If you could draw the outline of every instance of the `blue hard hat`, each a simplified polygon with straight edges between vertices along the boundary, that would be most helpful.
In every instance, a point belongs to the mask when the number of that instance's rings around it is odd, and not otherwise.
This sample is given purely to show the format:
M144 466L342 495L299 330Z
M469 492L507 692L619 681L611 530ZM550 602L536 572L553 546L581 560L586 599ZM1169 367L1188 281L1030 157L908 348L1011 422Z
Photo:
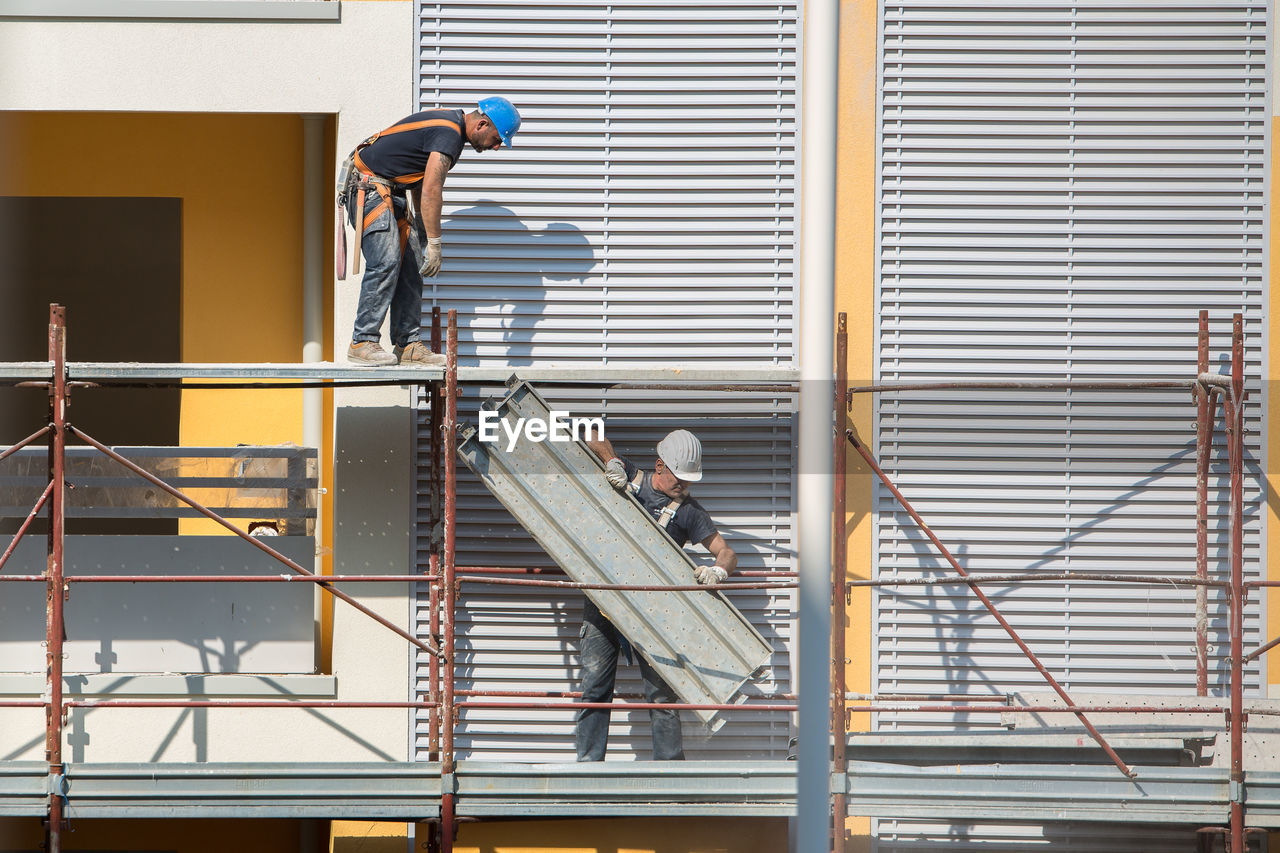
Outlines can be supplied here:
M512 147L511 139L519 129L521 124L521 118L515 107L508 99L498 96L491 96L479 101L478 106L479 110L487 116L499 134L502 141L507 148Z

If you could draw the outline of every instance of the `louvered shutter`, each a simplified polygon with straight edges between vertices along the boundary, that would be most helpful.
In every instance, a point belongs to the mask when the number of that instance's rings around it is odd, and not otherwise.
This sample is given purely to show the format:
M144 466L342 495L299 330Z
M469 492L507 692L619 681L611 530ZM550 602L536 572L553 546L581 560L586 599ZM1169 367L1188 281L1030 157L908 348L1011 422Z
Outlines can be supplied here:
M797 54L795 2L530 2L470 0L420 4L420 105L469 107L488 93L508 96L524 120L513 149L464 155L447 179L444 217L445 271L430 283L425 303L459 310L462 363L547 364L791 365L793 358L793 285ZM619 451L651 470L655 442L671 428L690 428L702 439L707 477L695 490L747 569L790 568L792 427L788 401L743 394L608 392L539 386L548 399L579 415L605 415L608 435ZM469 584L459 614L459 687L481 690L576 690L581 595ZM573 760L573 713L466 711L457 730L458 758ZM463 469L459 483L459 564L553 565L509 515ZM688 757L782 757L790 734L787 715L734 712L718 735L706 737L690 715L684 721ZM790 691L790 594L741 591L730 597L776 647L772 678L750 690L764 696ZM646 757L650 748L647 713L614 712L610 758ZM424 412L419 471L423 521L428 480ZM502 390L469 388L462 406L465 421L483 397ZM618 691L639 693L637 671L623 667ZM425 524L419 523L419 558L424 564L429 543ZM418 755L426 754L426 715L419 720ZM426 597L419 601L419 628L426 626ZM425 661L419 661L420 688L425 689Z
M1260 464L1264 180L1267 12L1263 4L1188 1L927 3L910 0L881 7L877 376L881 380L1191 378L1195 371L1197 310L1211 309L1213 359L1230 350L1230 314L1245 312L1250 396L1245 531L1246 573L1255 578L1261 569ZM876 448L885 469L971 573L1071 570L1194 576L1194 407L1187 392L966 392L881 394L877 407ZM1069 691L1195 694L1194 591L1191 587L1076 583L984 588ZM966 588L889 587L876 595L875 685L879 691L990 694L1045 690L1044 682ZM886 490L877 491L875 516L876 574L882 578L950 571ZM1228 536L1225 436L1219 431L1211 485L1210 571L1227 572ZM1006 829L880 822L888 851L958 835L996 844ZM1211 689L1221 695L1226 664L1226 608L1222 595L1210 595ZM987 725L998 721L976 717L883 715L880 727ZM1098 838L1060 828L1035 830L1040 839L1066 832L1070 849L1111 849ZM1248 610L1247 649L1260 640L1257 597ZM1252 666L1246 689L1258 694L1261 668Z

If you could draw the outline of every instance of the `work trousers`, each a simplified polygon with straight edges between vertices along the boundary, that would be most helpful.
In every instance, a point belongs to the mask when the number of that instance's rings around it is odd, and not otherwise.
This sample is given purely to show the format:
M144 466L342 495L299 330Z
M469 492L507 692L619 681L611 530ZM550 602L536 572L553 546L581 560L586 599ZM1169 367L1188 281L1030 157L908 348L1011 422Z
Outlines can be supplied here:
M365 266L352 337L353 341L379 341L381 326L390 309L390 337L392 345L402 347L419 339L424 281L419 271L418 241L410 238L402 249L399 222L408 214L405 190L392 190L391 194L392 208L383 210L364 232L361 245ZM347 206L349 219L353 228L359 228L364 218L382 203L379 193L371 188L366 191L364 211L356 213L356 194L353 190Z
M615 626L605 617L591 600L586 599L580 645L582 702L611 702L613 698L617 666L622 639ZM606 753L610 718L610 709L579 709L575 731L577 761L603 761ZM684 760L681 723L677 710L653 709L649 711L654 760ZM648 662L638 656L646 700L651 703L667 703L676 701L674 693Z

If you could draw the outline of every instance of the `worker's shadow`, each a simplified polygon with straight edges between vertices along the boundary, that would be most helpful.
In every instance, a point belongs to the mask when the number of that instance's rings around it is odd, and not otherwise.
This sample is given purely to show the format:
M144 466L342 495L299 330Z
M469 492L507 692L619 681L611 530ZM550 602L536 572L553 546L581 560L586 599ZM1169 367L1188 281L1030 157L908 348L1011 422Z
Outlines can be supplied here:
M457 309L459 318L459 358L463 364L496 359L511 365L527 364L535 360L555 360L570 354L563 349L599 349L604 323L582 325L592 314L577 318L551 306L562 305L568 296L576 305L593 300L566 292L584 282L597 261L588 237L574 224L557 220L537 230L530 229L511 209L485 200L449 214L444 224L445 259L442 274L427 281L426 312L435 303L446 316L449 309Z

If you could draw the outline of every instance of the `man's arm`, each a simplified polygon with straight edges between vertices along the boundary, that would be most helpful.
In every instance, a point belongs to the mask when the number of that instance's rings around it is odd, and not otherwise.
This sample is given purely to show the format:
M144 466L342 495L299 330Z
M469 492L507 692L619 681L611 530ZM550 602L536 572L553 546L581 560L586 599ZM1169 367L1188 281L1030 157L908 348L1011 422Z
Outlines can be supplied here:
M731 574L736 568L738 560L735 552L725 541L718 531L703 540L701 544L715 557L715 565L725 571L726 575Z
M439 238L442 234L441 218L443 189L450 162L447 156L439 152L431 152L424 171L424 177L417 189L417 207L425 233L430 238Z
M450 162L447 156L433 151L429 156L424 172L424 176L416 191L416 205L426 237L425 257L421 258L420 274L426 277L432 277L438 274L443 260L441 216L444 182Z
M605 463L605 476L612 486L620 490L625 488L628 480L625 465L615 452L610 442L604 438L597 440L588 439L585 443Z
M607 462L611 459L618 457L611 444L607 439L602 438L598 440L589 439L585 441L588 447L603 461Z

